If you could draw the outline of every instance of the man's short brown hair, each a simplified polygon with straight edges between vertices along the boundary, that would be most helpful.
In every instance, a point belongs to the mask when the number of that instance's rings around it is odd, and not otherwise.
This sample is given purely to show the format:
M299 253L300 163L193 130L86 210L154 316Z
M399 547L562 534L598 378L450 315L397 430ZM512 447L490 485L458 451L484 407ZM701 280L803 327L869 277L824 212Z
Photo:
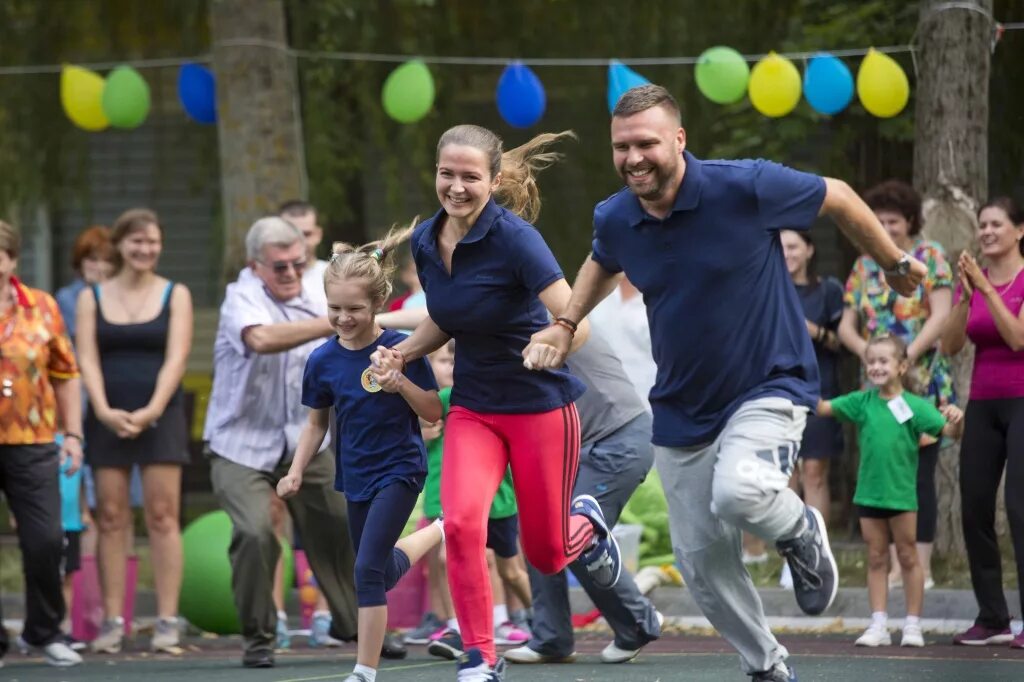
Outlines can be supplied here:
M665 87L652 84L647 84L630 89L621 96L613 110L612 117L627 117L647 110L657 106L661 106L670 112L676 120L681 121L681 111L676 101Z

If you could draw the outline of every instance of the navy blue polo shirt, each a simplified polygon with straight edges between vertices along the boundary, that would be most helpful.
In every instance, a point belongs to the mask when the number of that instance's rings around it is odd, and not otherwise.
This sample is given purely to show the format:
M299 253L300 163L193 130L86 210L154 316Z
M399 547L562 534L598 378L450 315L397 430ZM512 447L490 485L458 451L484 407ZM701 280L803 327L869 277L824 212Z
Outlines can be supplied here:
M482 413L530 413L551 411L574 401L586 388L566 370L535 371L524 368L522 354L532 334L549 325L548 312L537 295L564 275L538 230L520 217L495 203L492 197L453 253L451 274L446 269L437 246L437 234L446 216L443 209L417 227L410 242L431 319L456 342L454 377L451 404Z
M426 450L421 434L417 414L400 394L381 391L368 373L371 353L380 345L391 347L407 337L400 332L386 329L372 344L358 351L343 348L334 337L316 349L308 358L303 377L302 404L315 409L335 407L338 437L335 442L336 464L335 489L343 492L350 501L369 501L381 489L397 481L405 481L418 490L422 490L426 472ZM424 358L409 363L405 372L407 378L421 388L435 392L438 388L428 361Z
M609 272L623 271L644 295L658 375L650 396L654 419L653 443L670 448L711 442L743 401L777 395L814 410L819 392L818 369L799 300L784 261L778 230L809 228L821 208L825 193L824 179L767 161L702 161L685 151L686 171L671 212L663 221L646 214L634 193L625 188L595 206L593 259Z

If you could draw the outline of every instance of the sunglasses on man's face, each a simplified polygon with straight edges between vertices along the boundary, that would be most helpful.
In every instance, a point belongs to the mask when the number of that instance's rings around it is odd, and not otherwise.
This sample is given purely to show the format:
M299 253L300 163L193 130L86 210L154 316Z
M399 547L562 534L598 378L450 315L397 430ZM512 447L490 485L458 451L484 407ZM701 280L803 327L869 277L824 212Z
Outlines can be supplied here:
M300 259L293 261L275 261L268 263L261 262L262 265L271 269L278 276L286 274L290 268L297 274L301 274L305 269L307 265L306 259Z

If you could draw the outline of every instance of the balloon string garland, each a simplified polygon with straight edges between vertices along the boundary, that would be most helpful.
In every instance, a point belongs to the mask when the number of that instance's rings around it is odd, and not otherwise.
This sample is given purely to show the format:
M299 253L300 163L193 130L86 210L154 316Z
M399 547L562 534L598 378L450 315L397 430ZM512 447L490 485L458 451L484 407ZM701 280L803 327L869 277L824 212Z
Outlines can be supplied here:
M610 112L624 91L650 81L629 66L694 65L697 87L706 98L721 105L736 103L748 95L752 106L763 115L776 118L793 112L802 95L815 112L835 116L847 107L855 92L867 112L882 119L900 114L909 102L910 86L906 73L890 54L910 53L916 72L916 49L913 44L810 52L744 54L725 46L712 47L696 57L604 58L523 58L432 56L301 50L276 42L250 38L216 42L215 48L266 48L279 50L295 58L400 63L385 80L381 93L382 108L393 119L406 125L420 120L432 111L435 95L434 81L428 65L488 65L505 67L497 86L496 100L499 113L510 126L526 129L541 120L548 100L542 83L529 66L599 66L608 68L607 104ZM181 57L114 62L12 66L0 66L0 76L60 73L60 100L67 116L77 127L93 133L112 127L131 129L143 124L150 110L149 86L136 69L180 67L178 86L182 108L196 123L216 123L216 89L214 72L203 64L212 61L210 54L189 58ZM1024 29L1024 23L995 24L992 49L1006 31ZM864 56L855 79L840 58ZM791 60L804 62L803 79ZM106 78L91 70L114 68ZM956 9L956 3L951 3L944 9Z

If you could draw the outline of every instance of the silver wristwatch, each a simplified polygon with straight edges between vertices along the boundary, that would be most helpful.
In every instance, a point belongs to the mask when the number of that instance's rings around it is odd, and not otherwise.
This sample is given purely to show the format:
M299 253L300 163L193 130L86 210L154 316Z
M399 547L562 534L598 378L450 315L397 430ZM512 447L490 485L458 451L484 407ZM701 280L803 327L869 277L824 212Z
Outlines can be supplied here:
M891 270L885 270L884 273L891 276L905 276L910 273L911 265L911 258L907 253L903 252L901 257Z

